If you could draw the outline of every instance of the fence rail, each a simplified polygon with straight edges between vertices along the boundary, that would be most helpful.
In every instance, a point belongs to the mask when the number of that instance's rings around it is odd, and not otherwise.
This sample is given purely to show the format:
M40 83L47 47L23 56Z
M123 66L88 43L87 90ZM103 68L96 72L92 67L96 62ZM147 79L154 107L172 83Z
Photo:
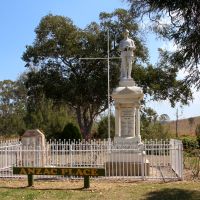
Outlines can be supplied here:
M104 167L106 170L106 178L155 179L173 179L175 180L183 178L183 173L182 144L179 140L161 141L145 141L143 145L129 144L115 143L107 140L101 141L92 140L90 141L81 141L77 142L67 141L48 141L45 145L45 150L40 148L39 146L24 146L18 141L0 143L0 177L24 177L19 175L13 175L12 170L12 166L43 167L98 167ZM54 178L66 178L68 177L56 176ZM52 177L45 176L48 178L52 178Z

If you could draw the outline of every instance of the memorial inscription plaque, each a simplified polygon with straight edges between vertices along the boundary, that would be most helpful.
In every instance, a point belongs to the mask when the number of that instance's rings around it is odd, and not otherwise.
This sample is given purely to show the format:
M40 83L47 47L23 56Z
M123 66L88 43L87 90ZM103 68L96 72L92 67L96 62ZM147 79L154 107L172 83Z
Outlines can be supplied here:
M123 108L121 111L121 136L124 137L131 137L133 136L134 128L134 109L132 108Z

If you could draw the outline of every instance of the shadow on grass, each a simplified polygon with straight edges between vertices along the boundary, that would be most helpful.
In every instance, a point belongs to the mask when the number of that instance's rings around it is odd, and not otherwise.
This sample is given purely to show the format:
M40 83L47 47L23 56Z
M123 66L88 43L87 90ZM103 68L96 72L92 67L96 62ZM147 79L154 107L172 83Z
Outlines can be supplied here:
M147 194L145 199L148 200L200 200L200 191L191 190L179 189L176 188L172 189L166 188L168 189L162 189L158 191L154 191Z

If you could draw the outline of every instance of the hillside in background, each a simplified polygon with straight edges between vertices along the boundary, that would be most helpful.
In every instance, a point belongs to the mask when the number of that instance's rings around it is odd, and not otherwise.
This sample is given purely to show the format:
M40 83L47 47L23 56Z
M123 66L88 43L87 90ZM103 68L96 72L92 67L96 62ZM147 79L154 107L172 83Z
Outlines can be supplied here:
M185 119L180 119L179 118L177 127L178 136L185 135L189 135L194 136L196 135L195 132L197 125L200 124L200 116L198 117L193 117ZM169 132L175 135L176 135L176 121L169 121L164 124L165 127L169 129Z

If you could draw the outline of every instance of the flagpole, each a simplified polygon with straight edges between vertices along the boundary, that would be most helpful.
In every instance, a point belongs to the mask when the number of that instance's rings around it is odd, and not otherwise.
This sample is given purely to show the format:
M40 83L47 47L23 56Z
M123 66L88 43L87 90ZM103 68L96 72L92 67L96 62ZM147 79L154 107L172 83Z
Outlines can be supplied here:
M109 38L109 28L107 31L107 58L108 70L107 68L108 72L108 77L107 75L108 79L108 138L110 141L110 59L109 61L110 57L110 53Z
M107 60L107 72L108 70L107 75L107 93L108 99L107 97L108 111L108 140L110 141L111 136L110 133L111 132L110 129L110 117L111 113L110 104L110 59L121 59L120 57L112 57L110 58L110 47L109 43L110 41L109 36L110 38L109 33L109 29L107 29L107 57L103 58L101 57L97 57L95 58L91 57L79 58L79 60Z

